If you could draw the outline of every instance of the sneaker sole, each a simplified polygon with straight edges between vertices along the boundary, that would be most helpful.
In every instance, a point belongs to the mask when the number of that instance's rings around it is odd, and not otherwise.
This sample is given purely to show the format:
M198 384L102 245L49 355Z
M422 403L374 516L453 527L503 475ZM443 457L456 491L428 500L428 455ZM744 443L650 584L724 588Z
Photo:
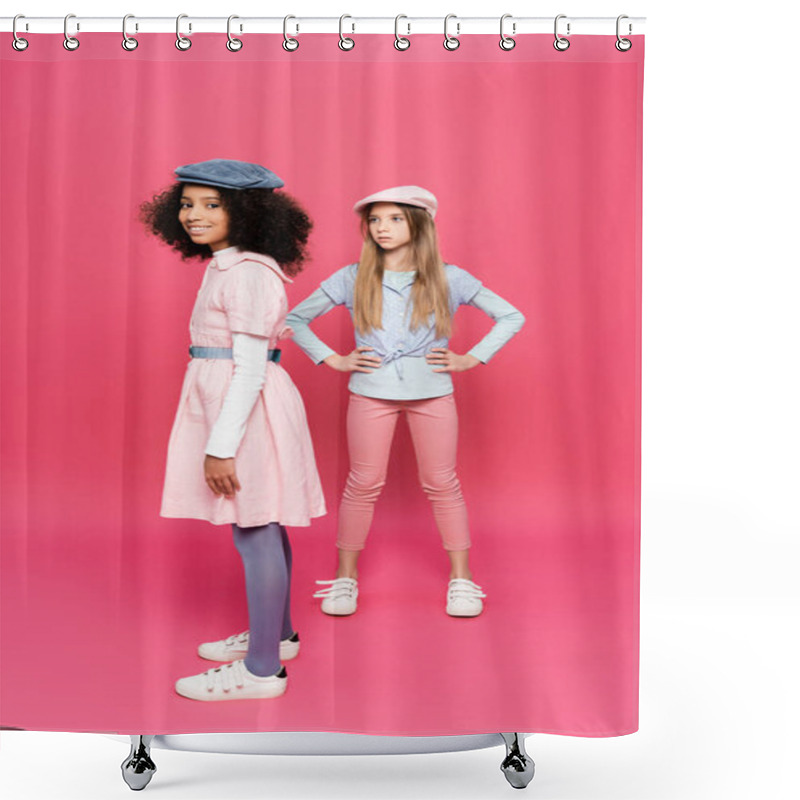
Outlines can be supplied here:
M465 618L473 618L479 616L483 613L483 608L482 608L476 612L471 612L471 613L455 611L446 608L446 612L450 617Z
M353 614L357 611L357 595L353 600L353 605L352 610L346 610L342 611L338 610L331 610L331 603L326 604L325 600L321 603L320 610L327 615L334 616L349 616Z
M331 616L350 616L356 613L357 608L351 611L342 612L340 611L330 611L323 609L321 609L324 614Z
M281 696L286 692L287 681L283 680L280 685L271 685L257 692L251 687L247 692L232 690L228 692L215 692L209 693L205 690L196 690L191 687L181 686L181 680L176 682L175 689L178 694L185 698L203 702L220 702L236 700L248 700L273 699Z

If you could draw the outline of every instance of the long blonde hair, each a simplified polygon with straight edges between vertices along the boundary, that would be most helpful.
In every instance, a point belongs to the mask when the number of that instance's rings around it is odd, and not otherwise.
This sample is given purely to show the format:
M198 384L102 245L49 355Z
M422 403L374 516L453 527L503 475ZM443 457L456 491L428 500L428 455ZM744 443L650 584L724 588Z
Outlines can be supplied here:
M435 314L435 328L437 338L449 337L452 329L452 315L450 310L448 285L442 258L439 251L437 232L433 219L423 208L397 203L409 223L411 260L417 270L411 293L413 311L410 323L411 331L427 324L431 314ZM362 336L374 329L382 329L382 283L384 272L383 253L369 233L369 220L372 204L362 209L361 229L364 241L358 267L354 290L354 321L357 330Z

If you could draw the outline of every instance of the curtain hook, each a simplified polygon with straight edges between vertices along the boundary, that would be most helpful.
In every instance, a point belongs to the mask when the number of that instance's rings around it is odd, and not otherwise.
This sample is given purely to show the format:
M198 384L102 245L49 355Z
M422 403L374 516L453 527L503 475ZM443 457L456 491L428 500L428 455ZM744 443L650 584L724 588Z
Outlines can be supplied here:
M63 44L64 48L70 51L76 50L79 46L79 40L68 33L68 23L70 18L76 18L76 14L66 14L64 21L64 40ZM76 23L76 32L80 30L79 23Z
M620 23L622 19L629 19L628 15L621 15L617 18L616 25L616 36L617 40L615 44L616 49L621 52L627 52L632 48L632 44L631 40L620 36ZM631 31L631 27L629 23L629 34Z
M284 17L283 28L283 34L284 40L282 44L283 48L288 52L292 52L298 49L300 44L298 39L289 35L287 31L288 21L291 19L296 19L295 15L288 15ZM299 31L299 24L296 28L296 32Z
M17 21L26 17L20 13L14 16L12 24L12 35L13 33L12 47L19 52L26 50L29 45L29 41L18 36L17 31Z
M394 47L399 51L406 51L411 45L410 39L399 35L399 19L407 19L407 15L402 14L395 17L395 38ZM408 28L408 32L410 35L410 23L407 23Z
M460 32L460 22L457 21L456 26L456 36L451 36L448 31L448 24L450 19L457 18L457 14L449 14L445 17L444 24L444 40L443 45L447 50L452 51L456 50L460 45L460 41L457 37Z
M129 19L136 18L131 14L127 14L123 17L122 26L122 37L123 35L121 46L127 51L134 51L138 46L138 40L127 35L127 22ZM138 32L138 22L134 27Z
M351 38L343 36L343 23L345 19L352 19L351 15L345 14L339 18L339 37L340 37L338 45L341 50L345 51L349 51L353 49L355 45L355 41ZM355 25L353 22L352 28L355 32Z
M516 43L514 39L510 36L507 36L504 32L504 24L506 19L512 18L513 15L509 14L503 14L500 20L500 38L499 47L505 51L510 51L515 47ZM512 33L516 33L516 24L512 22Z
M176 19L176 36L177 36L175 45L178 50L185 51L191 47L192 43L190 39L182 35L180 28L181 20L188 18L188 14L179 14ZM189 32L191 32L191 23L189 23Z
M566 19L568 15L560 14L555 17L554 28L555 39L554 44L555 49L561 52L565 51L569 48L570 44L569 40L561 36L558 31L558 24L560 19ZM567 21L567 35L570 35L570 23Z
M228 17L227 26L227 41L226 46L229 51L233 52L237 52L242 49L243 43L241 39L232 36L231 31L231 22L235 19L239 19L239 15L232 15ZM240 30L241 32L241 25Z

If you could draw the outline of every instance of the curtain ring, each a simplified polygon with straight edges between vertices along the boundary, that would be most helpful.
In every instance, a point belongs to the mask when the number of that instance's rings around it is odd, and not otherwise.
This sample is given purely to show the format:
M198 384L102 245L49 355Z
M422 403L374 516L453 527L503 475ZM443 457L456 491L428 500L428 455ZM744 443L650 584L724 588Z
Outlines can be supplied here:
M561 52L565 51L569 48L570 44L569 40L561 36L558 31L558 24L560 19L566 19L568 15L560 14L556 16L554 24L554 32L555 36L554 45L555 49ZM567 26L567 36L570 32L570 24L568 21Z
M508 14L503 14L500 20L500 40L499 45L502 50L507 51L513 50L516 44L514 39L504 33L504 24L506 19L510 18L514 15ZM512 23L512 33L516 33L516 27L515 23Z
M122 39L121 46L127 51L134 51L138 46L138 40L127 35L127 23L128 19L135 18L133 14L127 14L123 17L122 26ZM136 29L138 30L138 25L136 25Z
M284 17L283 28L283 34L284 40L282 44L283 48L288 52L293 52L298 49L300 44L298 39L289 35L287 31L288 21L291 19L296 19L295 15L288 15Z
M457 50L460 45L460 41L457 37L460 32L460 22L457 22L456 27L456 36L451 36L448 31L448 24L450 19L457 18L457 14L449 14L445 17L444 24L444 37L443 46L449 51Z
M177 36L175 45L178 50L185 51L191 47L192 43L190 39L182 35L180 28L181 19L189 18L187 14L179 14L176 19L176 36ZM189 25L189 31L191 31L191 22Z
M64 21L64 40L63 44L64 48L70 51L76 50L79 46L79 40L68 33L68 20L77 16L74 14L66 14ZM79 30L79 25L78 23L75 30Z
M351 38L343 36L343 23L345 19L352 19L351 15L345 14L339 18L339 37L340 37L338 45L341 50L345 51L349 51L353 49L355 45L355 41ZM353 31L355 30L355 26L353 23Z
M12 35L13 33L12 47L19 52L26 50L29 45L29 41L18 36L16 29L18 19L25 18L23 14L19 14L14 16L12 24Z
M405 51L410 47L411 43L409 38L399 36L399 19L407 19L407 15L402 14L395 17L395 38L394 47L399 51ZM410 34L410 25L408 22L408 31Z
M229 51L233 52L237 52L242 49L243 43L241 39L232 36L231 31L231 22L235 19L239 19L239 15L232 15L228 17L227 26L227 41L226 46Z
M616 25L616 36L617 40L615 44L616 49L621 52L627 52L632 48L632 44L631 40L620 36L620 23L622 19L628 19L628 15L621 15L617 18Z

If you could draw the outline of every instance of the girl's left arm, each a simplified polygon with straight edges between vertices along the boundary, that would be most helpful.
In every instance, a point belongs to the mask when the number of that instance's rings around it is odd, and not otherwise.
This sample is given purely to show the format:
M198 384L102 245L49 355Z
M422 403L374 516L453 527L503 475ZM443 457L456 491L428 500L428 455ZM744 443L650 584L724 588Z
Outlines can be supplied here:
M491 359L524 325L525 317L521 312L505 300L485 287L481 287L475 296L470 300L468 304L484 312L495 321L494 326L484 338L469 350L468 354L473 356L483 363L488 363Z
M481 363L487 363L522 327L525 321L523 314L502 298L482 286L467 304L479 309L492 318L496 323L483 339L464 355L459 355L446 348L433 348L426 356L427 362L434 368L433 372L459 372L473 368Z
M269 340L263 337L238 332L232 334L233 346L233 374L218 417L213 426L206 445L205 453L220 459L233 458L236 454L245 432L248 420L266 380L266 370Z
M234 459L245 433L247 422L265 382L269 339L240 332L234 332L232 336L233 346L233 374L218 417L213 426L205 448L204 472L207 484L215 494L231 497L241 488L236 473Z

